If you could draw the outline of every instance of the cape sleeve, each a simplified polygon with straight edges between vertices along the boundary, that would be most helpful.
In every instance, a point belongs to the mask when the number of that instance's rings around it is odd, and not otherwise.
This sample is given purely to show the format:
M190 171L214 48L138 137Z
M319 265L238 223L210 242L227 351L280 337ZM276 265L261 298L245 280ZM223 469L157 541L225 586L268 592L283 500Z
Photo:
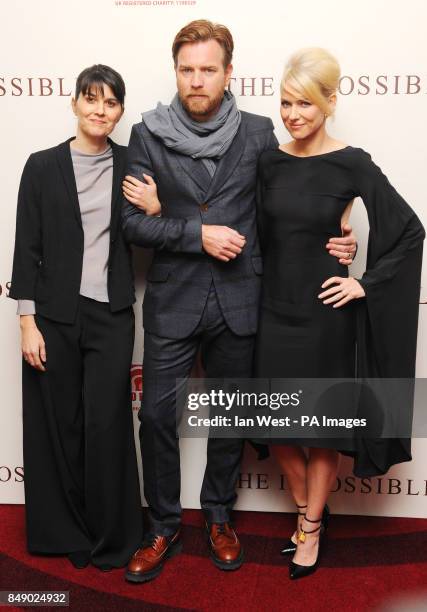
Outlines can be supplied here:
M359 281L365 290L366 298L357 302L357 360L358 378L400 378L409 379L415 377L415 364L423 241L425 236L424 228L415 213L389 182L387 178L364 151L361 151L354 170L354 192L362 198L366 208L370 227L366 271ZM359 476L372 476L386 473L391 465L411 459L410 440L398 438L361 439L355 462L354 473ZM409 388L403 409L412 422L413 388ZM363 411L368 409L362 406Z

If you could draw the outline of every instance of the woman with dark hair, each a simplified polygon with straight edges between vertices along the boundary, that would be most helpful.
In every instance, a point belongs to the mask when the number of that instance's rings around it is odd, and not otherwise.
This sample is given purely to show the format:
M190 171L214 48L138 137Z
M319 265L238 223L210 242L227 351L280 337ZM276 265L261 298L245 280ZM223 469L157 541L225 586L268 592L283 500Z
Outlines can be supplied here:
M133 430L130 387L130 370L134 338L134 317L132 305L135 300L130 252L121 234L120 219L122 197L121 184L125 173L126 149L107 138L124 112L125 85L121 76L109 66L93 65L78 76L72 106L77 122L77 135L54 147L30 155L23 172L19 189L11 297L18 300L23 354L23 433L27 534L28 549L31 553L67 555L75 567L82 568L91 563L103 570L126 565L142 536L141 504Z

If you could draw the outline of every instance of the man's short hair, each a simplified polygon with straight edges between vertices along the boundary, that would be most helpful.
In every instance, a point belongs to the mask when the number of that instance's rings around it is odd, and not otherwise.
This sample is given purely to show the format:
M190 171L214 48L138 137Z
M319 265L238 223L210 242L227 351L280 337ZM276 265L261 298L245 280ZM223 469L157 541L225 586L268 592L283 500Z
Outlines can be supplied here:
M224 59L223 61L225 69L231 63L234 46L232 35L226 26L202 19L193 21L186 25L177 33L172 46L172 53L175 66L177 65L177 57L180 49L183 44L189 43L206 42L204 41L215 40L220 44L224 52Z

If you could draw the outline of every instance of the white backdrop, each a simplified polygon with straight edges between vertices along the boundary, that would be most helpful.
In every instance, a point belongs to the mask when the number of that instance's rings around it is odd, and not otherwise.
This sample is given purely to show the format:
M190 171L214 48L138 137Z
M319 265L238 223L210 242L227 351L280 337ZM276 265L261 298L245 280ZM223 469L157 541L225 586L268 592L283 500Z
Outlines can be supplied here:
M176 31L193 19L206 18L227 24L235 39L233 91L242 110L272 116L280 142L287 140L279 115L278 87L285 58L301 46L325 46L340 59L343 77L336 119L330 127L333 134L352 145L366 148L426 224L425 188L427 134L425 102L427 90L427 54L424 40L427 6L423 0L385 0L360 0L352 3L339 0L306 0L303 4L282 0L249 1L237 0L145 0L21 0L15 3L3 1L0 6L2 33L0 40L0 99L3 178L0 184L0 321L1 345L0 364L1 404L0 419L0 503L23 503L19 335L15 303L6 296L11 273L17 189L22 168L29 153L57 144L75 133L75 122L69 103L77 74L92 63L108 63L122 74L127 85L126 113L113 136L116 141L126 145L132 124L139 121L141 112L155 106L158 100L168 103L176 90L170 48ZM427 517L427 450L424 439L415 439L413 446L414 461L392 469L386 477L360 481L351 475L351 462L344 460L331 501L334 512L398 516ZM249 450L243 463L238 508L277 511L294 509L273 461L257 462ZM204 440L182 441L183 506L198 507L198 494L204 466ZM144 274L151 254L139 251L135 259L139 300L135 307L138 325L134 358L135 410L138 404L138 369L142 356L141 302ZM354 275L363 270L366 249L367 225L362 203L357 201L351 220L361 244L353 271ZM421 305L417 374L427 377L427 305ZM424 266L422 302L427 302L426 266Z

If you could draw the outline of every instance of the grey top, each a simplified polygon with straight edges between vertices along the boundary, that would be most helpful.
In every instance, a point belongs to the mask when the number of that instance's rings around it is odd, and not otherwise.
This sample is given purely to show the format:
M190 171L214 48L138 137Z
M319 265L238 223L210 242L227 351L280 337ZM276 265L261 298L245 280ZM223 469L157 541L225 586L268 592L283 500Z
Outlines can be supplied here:
M113 155L110 145L102 154L89 154L78 151L70 147L76 182L84 236L84 245L83 262L80 295L102 302L109 302L107 283L109 248L109 235L111 215L112 182L113 174ZM18 307L17 314L22 315L35 314L36 310L34 300L18 300Z

